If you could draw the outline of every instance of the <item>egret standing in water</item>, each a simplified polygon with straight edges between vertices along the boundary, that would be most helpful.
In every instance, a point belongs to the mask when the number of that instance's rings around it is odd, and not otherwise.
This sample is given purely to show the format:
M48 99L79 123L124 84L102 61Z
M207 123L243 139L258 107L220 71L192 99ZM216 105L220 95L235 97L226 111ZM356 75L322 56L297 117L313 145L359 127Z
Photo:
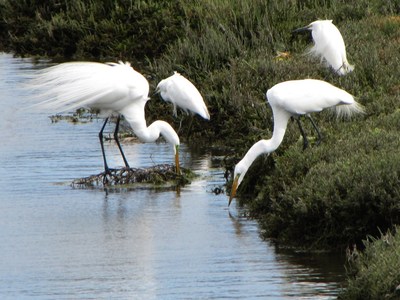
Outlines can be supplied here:
M167 78L160 81L156 88L156 92L159 92L164 101L171 102L173 105L173 111L175 116L177 116L177 105L187 113L191 112L199 115L206 120L210 120L210 116L207 108L204 102L203 98L197 88L187 79L176 71L174 74Z
M268 102L272 108L274 124L272 137L268 140L260 140L251 147L240 162L235 167L232 187L229 202L229 206L236 193L237 189L249 168L256 158L263 154L268 154L276 150L282 142L286 129L289 118L293 116L297 118L303 115L307 115L313 112L318 112L330 107L335 108L338 116L351 116L356 113L363 113L365 109L357 102L356 102L351 94L324 81L311 79L287 81L277 84L267 91L266 96ZM306 138L300 124L298 122L303 138ZM313 127L319 132L314 122Z
M307 26L294 30L294 32L311 31L312 37L315 45L309 50L309 53L321 58L321 59L326 61L329 66L339 75L344 75L354 70L354 66L349 64L347 60L345 43L339 30L332 22L332 20L319 20L311 23Z
M121 63L74 62L64 63L41 70L30 82L31 87L39 91L38 97L46 100L38 104L42 107L46 107L60 112L84 107L100 110L101 115L105 116L105 120L99 134L105 170L106 174L110 170L107 163L103 142L103 131L111 113L117 113L118 116L114 133L114 138L117 144L126 167L130 168L118 139L119 122L121 114L127 120L136 136L143 142L155 142L161 135L173 148L175 156L176 172L180 174L179 155L180 140L176 132L166 121L157 120L147 127L145 117L145 106L149 98L149 84L146 78L131 67L129 63Z

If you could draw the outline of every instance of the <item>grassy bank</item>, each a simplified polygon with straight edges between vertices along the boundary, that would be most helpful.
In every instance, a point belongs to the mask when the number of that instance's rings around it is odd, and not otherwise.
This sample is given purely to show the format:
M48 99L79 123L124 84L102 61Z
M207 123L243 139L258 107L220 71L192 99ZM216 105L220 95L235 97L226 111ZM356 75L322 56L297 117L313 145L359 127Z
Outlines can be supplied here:
M365 250L359 253L355 248L348 252L348 260L347 265L349 278L347 288L339 294L338 299L345 300L376 300L385 299L392 300L400 298L400 254L399 250L400 238L398 228L395 228L394 233L388 232L381 234L380 238L368 237L364 242Z
M275 84L285 80L309 78L323 79L350 92L366 107L367 115L346 122L338 121L327 112L314 116L325 137L320 146L312 145L304 152L296 125L290 123L284 141L278 150L268 157L258 159L249 172L239 190L239 202L248 206L252 215L260 219L265 237L287 245L311 249L343 250L349 245L360 242L368 234L379 237L379 229L385 231L400 223L400 157L399 153L400 103L400 62L399 57L400 9L398 1L375 0L333 1L326 0L268 1L261 0L243 1L224 0L190 1L54 1L43 6L40 1L15 1L1 0L0 46L19 55L51 56L70 60L81 59L106 61L127 60L148 78L153 89L157 83L175 70L180 72L196 83L209 107L212 120L207 123L195 117L189 137L193 140L200 139L225 147L232 154L227 157L227 168L231 168L259 138L270 138L272 130L271 110L265 100L265 92ZM337 77L321 63L303 55L310 42L309 36L292 36L291 31L318 19L332 19L341 31L346 43L349 63L355 64L355 71L344 77ZM149 121L160 118L179 126L179 121L171 118L171 108L160 101L150 101L147 113ZM180 136L186 136L190 118L184 117ZM159 106L164 106L165 113L159 114ZM313 133L309 126L306 132Z

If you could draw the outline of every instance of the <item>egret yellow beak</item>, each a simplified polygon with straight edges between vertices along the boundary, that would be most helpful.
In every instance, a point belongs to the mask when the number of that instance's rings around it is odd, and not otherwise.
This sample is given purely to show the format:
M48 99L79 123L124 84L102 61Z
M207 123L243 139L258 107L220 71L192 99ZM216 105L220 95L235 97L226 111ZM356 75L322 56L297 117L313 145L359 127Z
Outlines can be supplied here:
M181 173L180 167L179 156L179 145L177 145L176 148L175 157L176 173L180 175Z
M229 200L228 206L230 205L233 198L235 197L238 186L239 175L237 175L234 179L232 186L230 195Z

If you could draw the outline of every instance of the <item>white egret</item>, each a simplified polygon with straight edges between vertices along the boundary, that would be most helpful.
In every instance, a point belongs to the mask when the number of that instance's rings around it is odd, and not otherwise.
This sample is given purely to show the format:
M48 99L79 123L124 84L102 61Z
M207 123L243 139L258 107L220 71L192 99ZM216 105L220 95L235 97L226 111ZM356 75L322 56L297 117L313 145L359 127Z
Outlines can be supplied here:
M356 113L364 113L364 108L357 102L356 102L351 94L324 81L312 79L310 79L288 81L277 84L267 91L266 98L272 109L274 122L273 133L271 139L258 141L250 148L243 158L235 167L232 187L229 201L229 205L235 195L237 189L249 168L256 158L263 154L268 154L276 150L281 143L284 137L288 121L290 117L297 117L320 111L327 108L335 108L336 112L338 116L350 116ZM313 123L314 128L317 130L315 123ZM303 130L302 134L305 139Z
M197 88L187 79L176 71L174 74L167 78L160 81L156 88L156 92L159 92L164 101L171 102L173 105L173 111L175 116L177 116L177 105L181 108L187 113L190 111L195 114L200 115L203 119L209 120L210 116L207 108L204 102L203 98Z
M325 60L332 69L339 75L344 75L354 70L354 66L349 64L347 60L345 43L339 30L332 22L332 20L319 20L311 23L307 26L294 30L294 32L311 31L312 37L315 45L309 50L309 53L321 58L321 60Z
M130 168L118 139L120 116L123 115L131 127L136 136L143 142L155 142L161 136L174 147L176 170L180 174L179 155L180 140L174 129L165 121L157 120L147 127L145 117L145 106L149 98L149 84L146 78L131 67L129 63L114 63L80 62L67 62L41 70L36 75L29 83L32 88L39 91L37 98L44 100L38 106L49 108L60 112L85 107L100 110L101 115L106 116L104 123L99 133L99 137L103 156L105 172L109 171L103 144L103 131L111 113L117 113L118 117L114 134L114 138L118 146L126 167Z

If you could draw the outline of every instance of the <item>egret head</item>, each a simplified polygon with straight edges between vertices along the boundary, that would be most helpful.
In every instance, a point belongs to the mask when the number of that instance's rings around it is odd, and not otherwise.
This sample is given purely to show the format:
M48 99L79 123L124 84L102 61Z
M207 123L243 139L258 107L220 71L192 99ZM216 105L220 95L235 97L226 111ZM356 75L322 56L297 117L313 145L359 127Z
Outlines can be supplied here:
M332 26L332 20L317 20L304 27L299 28L292 31L292 33L299 33L307 31L311 31L321 29L326 28L326 26Z
M168 124L167 127L171 129L167 131L168 130L163 131L162 134L164 138L169 144L173 145L174 154L175 160L176 172L179 176L181 174L179 157L180 141L178 136L176 133L168 123L163 122L166 124Z
M154 94L161 93L159 94L163 93L167 94L170 86L171 86L171 81L173 81L176 76L180 76L180 74L178 72L174 71L174 74L171 76L167 78L163 79L158 83L156 88ZM164 98L162 94L162 98Z
M235 167L233 181L230 194L228 206L229 206L233 198L235 197L236 193L238 187L242 181L248 169L248 167L246 167L242 159Z
M247 152L241 161L235 166L234 173L233 182L230 195L229 204L230 204L232 200L235 196L238 187L241 183L248 170L257 157L263 154L268 154L275 150L279 145L282 139L278 138L278 140L271 139L269 140L260 140L253 145Z
M292 31L292 34L295 34L304 32L308 31L312 31L312 23L304 27L298 28Z

